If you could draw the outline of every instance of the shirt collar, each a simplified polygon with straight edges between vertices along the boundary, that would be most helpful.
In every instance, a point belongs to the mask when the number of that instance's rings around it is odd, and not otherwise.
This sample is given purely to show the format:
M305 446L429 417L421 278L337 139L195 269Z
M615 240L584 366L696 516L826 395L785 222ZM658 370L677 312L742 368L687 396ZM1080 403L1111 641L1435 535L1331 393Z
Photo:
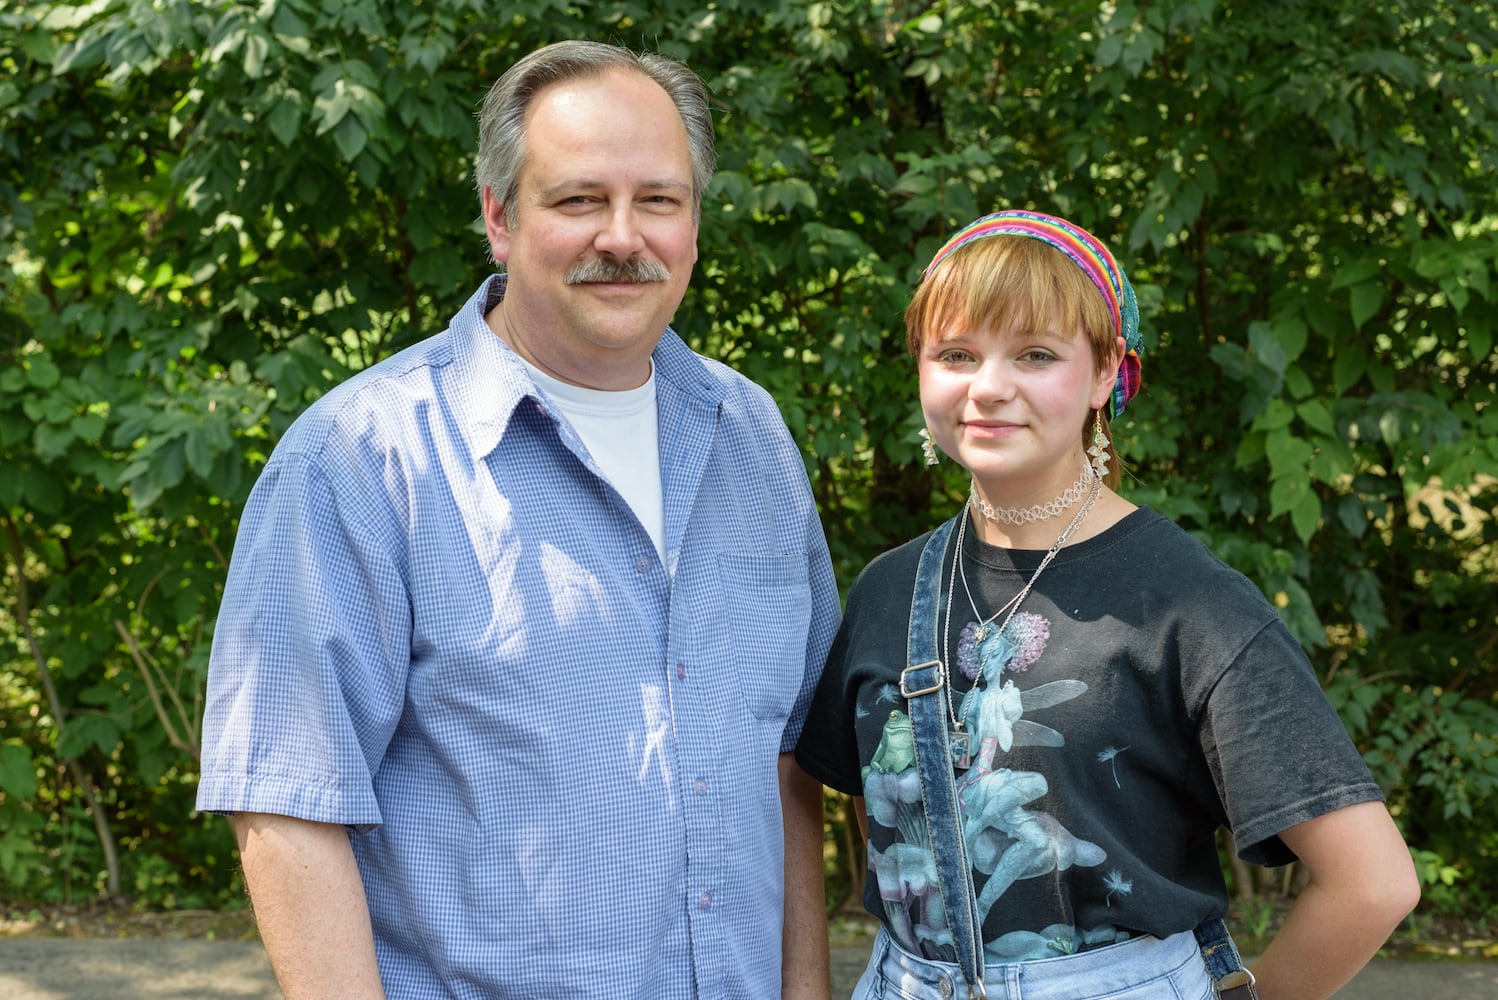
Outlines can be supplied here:
M453 364L454 388L470 447L476 459L485 457L499 444L517 407L527 398L554 421L559 418L517 354L488 326L484 316L503 299L507 279L504 273L490 276L450 320L448 333ZM715 408L724 400L724 386L669 326L652 353L658 393L670 387Z

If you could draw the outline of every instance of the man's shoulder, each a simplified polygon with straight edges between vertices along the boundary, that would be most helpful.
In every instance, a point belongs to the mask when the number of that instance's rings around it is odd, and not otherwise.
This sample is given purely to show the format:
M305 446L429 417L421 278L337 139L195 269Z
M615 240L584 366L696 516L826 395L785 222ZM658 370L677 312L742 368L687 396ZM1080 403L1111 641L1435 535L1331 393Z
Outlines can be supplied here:
M729 365L694 351L671 329L659 346L657 355L658 375L684 393L710 405L718 406L728 422L756 434L770 433L790 441L778 403L767 389Z
M467 416L484 409L484 402L503 391L503 387L484 384L486 380L503 381L503 363L495 358L493 339L482 319L487 307L503 293L503 276L493 276L482 283L439 331L355 374L327 392L297 418L277 446L278 453L315 453L324 449L330 440L357 436L366 443L382 441L387 435L402 440L417 419L430 419L431 410L458 407L468 411Z
M696 351L687 345L674 330L668 330L659 347L659 357L666 370L666 377L685 390L726 402L745 400L754 405L774 405L773 399L768 391L747 376L725 363Z
M725 401L741 401L743 406L758 411L773 411L778 419L780 414L778 403L767 389L739 371L722 362L699 356L710 376L722 387Z
M439 373L451 365L454 359L448 330L425 339L349 377L312 403L292 424L277 447L278 452L311 454L320 452L331 439L351 433L359 435L390 428L402 422L408 414L442 397L444 390Z

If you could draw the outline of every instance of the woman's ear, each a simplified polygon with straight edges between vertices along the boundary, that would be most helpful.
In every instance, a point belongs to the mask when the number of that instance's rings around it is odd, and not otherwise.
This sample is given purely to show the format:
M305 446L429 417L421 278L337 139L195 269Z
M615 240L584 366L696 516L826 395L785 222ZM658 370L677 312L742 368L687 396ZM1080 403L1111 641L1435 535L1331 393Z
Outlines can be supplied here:
M1103 408L1112 394L1118 371L1126 352L1126 342L1122 336L1117 336L1114 341L1108 354L1099 370L1092 400L1093 409Z

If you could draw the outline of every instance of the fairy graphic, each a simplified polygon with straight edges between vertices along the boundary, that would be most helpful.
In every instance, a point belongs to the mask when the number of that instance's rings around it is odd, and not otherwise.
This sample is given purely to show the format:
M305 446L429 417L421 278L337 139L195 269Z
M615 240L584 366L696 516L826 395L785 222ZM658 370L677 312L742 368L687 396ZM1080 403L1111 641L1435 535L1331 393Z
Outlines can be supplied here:
M1012 679L1039 661L1050 639L1050 623L1039 614L1016 613L1003 629L972 622L959 636L957 665L974 684L962 700L959 716L965 719L980 747L977 757L957 781L962 827L977 888L979 917L983 920L1013 884L1075 867L1094 868L1108 860L1103 847L1075 835L1050 813L1030 807L1051 790L1043 774L1003 767L999 758L1017 746L1065 747L1064 734L1027 716L1085 695L1088 685L1077 679L1054 680L1021 690ZM869 867L876 878L892 933L903 947L927 957L952 960L951 934L947 929L922 804L910 719L895 709L888 715L877 750L862 776L870 821L898 832L895 842L881 851L870 844ZM1107 925L1084 929L1056 923L1039 931L1015 930L985 944L985 956L994 961L1042 959L1124 939L1128 934ZM1132 884L1115 870L1107 875L1108 901L1131 892ZM1108 763L1127 747L1110 751Z

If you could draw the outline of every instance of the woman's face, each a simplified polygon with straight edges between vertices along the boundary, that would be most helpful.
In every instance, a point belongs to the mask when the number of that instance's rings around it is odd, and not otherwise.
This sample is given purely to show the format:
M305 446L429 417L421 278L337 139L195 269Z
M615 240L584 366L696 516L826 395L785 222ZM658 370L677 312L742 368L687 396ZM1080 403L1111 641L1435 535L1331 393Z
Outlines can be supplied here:
M925 341L918 360L921 404L936 445L974 475L987 498L1003 497L1008 504L1047 501L1075 481L1085 460L1081 431L1091 411L1105 404L1115 379L1112 366L1098 366L1089 339L1080 331L1063 332L1051 326L1037 329L950 329Z

